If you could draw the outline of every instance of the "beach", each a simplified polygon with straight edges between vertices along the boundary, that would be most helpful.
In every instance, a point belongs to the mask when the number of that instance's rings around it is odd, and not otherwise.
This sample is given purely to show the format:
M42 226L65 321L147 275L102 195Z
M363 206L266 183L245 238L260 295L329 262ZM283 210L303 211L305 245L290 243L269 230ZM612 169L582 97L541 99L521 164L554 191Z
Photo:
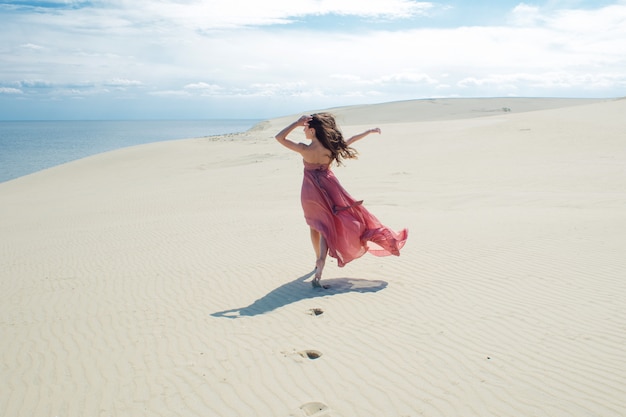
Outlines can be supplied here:
M346 189L391 229L409 228L409 239L398 258L366 255L341 268L329 257L322 281L331 288L315 289L310 285L315 258L300 205L301 157L280 146L273 136L300 114L268 120L245 133L141 145L92 156L0 184L0 416L156 416L464 416L626 416L626 256L626 99L587 100L494 98L420 100L332 109L346 137L377 125L382 131L355 144L360 156L333 170ZM293 139L305 140L299 129Z

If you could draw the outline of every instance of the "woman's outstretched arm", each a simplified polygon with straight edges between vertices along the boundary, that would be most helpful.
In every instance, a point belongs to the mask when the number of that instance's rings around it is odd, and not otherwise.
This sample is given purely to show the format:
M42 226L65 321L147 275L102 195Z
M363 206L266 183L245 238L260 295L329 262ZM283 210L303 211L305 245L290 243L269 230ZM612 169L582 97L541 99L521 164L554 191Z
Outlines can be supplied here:
M372 133L376 133L380 134L381 132L380 128L374 128L366 130L366 131L359 134L353 136L346 140L346 145L350 146L355 142L363 138Z
M301 126L306 126L308 122L312 118L309 116L301 116L298 120L292 123L279 132L275 137L278 142L289 149L301 153L305 148L306 150L306 145L302 143L296 143L286 138L296 127Z

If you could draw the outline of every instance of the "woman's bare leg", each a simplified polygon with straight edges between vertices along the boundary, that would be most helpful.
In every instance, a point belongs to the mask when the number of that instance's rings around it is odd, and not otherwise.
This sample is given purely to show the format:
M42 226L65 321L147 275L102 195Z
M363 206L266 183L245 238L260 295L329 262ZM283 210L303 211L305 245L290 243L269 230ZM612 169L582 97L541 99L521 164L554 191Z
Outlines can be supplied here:
M320 233L316 230L312 228L310 228L310 234L313 247L316 255L317 260L320 256Z
M326 241L324 237L320 235L319 246L319 254L318 258L316 262L316 269L315 276L312 282L313 287L323 287L320 283L321 278L325 263L328 251L328 247Z

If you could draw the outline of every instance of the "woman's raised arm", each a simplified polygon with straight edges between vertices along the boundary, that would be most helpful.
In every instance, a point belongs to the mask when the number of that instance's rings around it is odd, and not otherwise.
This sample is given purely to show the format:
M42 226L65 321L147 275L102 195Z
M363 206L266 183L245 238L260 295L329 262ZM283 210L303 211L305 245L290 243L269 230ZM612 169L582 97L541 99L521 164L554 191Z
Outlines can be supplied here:
M372 133L376 133L380 134L381 132L380 128L374 128L366 130L366 131L359 134L353 136L346 140L346 145L350 146L355 142L363 138Z
M309 116L301 116L298 120L292 123L279 132L275 137L278 142L289 149L299 153L306 149L306 145L302 143L296 143L286 138L296 127L301 126L306 126L308 122L312 118Z

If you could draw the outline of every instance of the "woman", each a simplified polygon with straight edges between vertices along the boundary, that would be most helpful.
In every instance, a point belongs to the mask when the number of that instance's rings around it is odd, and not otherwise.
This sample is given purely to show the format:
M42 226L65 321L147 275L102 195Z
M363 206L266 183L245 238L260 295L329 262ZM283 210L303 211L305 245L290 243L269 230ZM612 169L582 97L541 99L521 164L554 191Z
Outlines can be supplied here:
M340 184L329 167L334 160L339 166L343 159L356 159L357 153L352 144L372 133L381 133L379 128L371 129L345 140L332 115L327 113L320 113L309 116L303 116L285 128L275 136L276 140L289 149L302 155L304 164L304 176L301 193L301 200L305 218L310 230L312 243L316 254L315 275L312 286L321 287L320 282L327 254L336 259L340 267L368 252L377 256L400 255L399 251L405 244L408 234L406 228L397 233L384 226L362 205L362 201L356 201ZM303 126L306 139L310 140L311 144L297 143L290 140L286 137L298 126Z

